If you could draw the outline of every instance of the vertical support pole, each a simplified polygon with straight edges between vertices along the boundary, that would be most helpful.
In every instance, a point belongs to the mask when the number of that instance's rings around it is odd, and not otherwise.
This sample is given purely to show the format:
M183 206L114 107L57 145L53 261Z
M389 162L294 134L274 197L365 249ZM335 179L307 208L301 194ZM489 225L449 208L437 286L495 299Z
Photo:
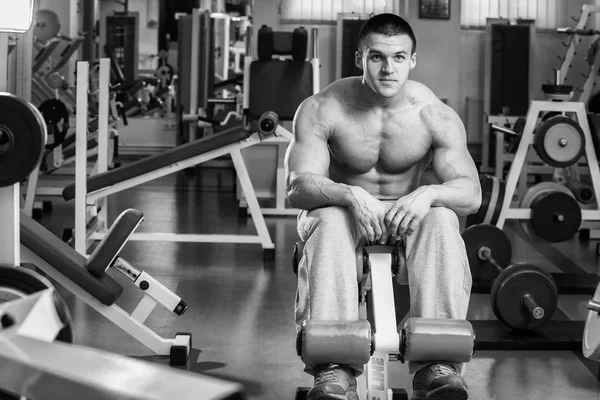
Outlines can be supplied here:
M191 42L190 65L191 65L190 72L190 113L194 114L198 114L198 103L199 77L199 65L200 60L199 53L200 52L199 45L201 40L200 35L201 35L200 18L201 14L199 9L193 9L192 14ZM189 141L192 142L196 140L196 125L193 125L193 129L190 125L189 134Z
M19 183L8 187L0 187L0 204L3 204L0 208L0 225L3 231L0 237L0 264L20 265L20 221L19 217L20 209L20 201L19 197L20 191ZM0 92L6 92L8 85L8 53L9 35L6 33L0 33Z
M33 29L29 29L27 32L19 36L17 43L16 72L15 80L16 88L15 94L26 101L31 101L32 85L33 53Z
M252 38L253 30L252 26L248 26L246 31L245 52L244 64L243 97L243 108L246 112L249 108L250 82L250 74L252 59Z
M109 147L108 143L109 139L108 137L109 129L108 123L109 119L109 100L110 70L110 58L100 58L99 81L99 99L98 132L98 154L97 163L98 167L97 174L108 171L108 155ZM100 210L98 216L98 221L100 229L108 227L108 209L107 198L105 197L98 200L98 207Z
M318 44L318 28L314 27L312 28L313 48L313 52L311 61L313 76L313 94L319 93L320 89L320 72Z
M82 60L88 62L93 65L96 56L95 51L95 32L96 18L97 0L82 0L83 6L82 5L83 15L83 30L86 34L84 42L82 46Z
M87 144L88 122L88 103L89 63L85 61L79 61L77 64L77 79L76 134L75 175L75 184L76 188L75 203L75 250L81 254L87 255L87 223L86 219L87 211Z

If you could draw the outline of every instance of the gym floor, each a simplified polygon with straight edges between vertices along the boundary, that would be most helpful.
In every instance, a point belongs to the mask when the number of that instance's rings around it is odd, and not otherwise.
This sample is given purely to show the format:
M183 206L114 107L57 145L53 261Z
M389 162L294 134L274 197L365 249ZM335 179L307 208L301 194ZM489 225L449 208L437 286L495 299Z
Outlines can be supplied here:
M291 252L297 239L295 217L267 217L267 224L276 246L275 262L263 262L262 248L255 244L233 244L146 242L128 242L121 255L136 267L149 273L183 298L190 307L181 318L158 306L146 324L163 337L171 337L179 331L192 333L194 349L188 367L190 371L239 382L245 385L249 399L293 399L296 386L312 386L312 378L302 371L303 365L295 351L295 332L293 316L296 278L291 268ZM218 233L254 234L252 220L239 219L232 171L218 168L198 168L194 177L184 173L168 176L109 197L109 215L112 222L123 209L136 208L143 212L146 217L137 232ZM538 399L600 400L598 365L582 358L581 353L568 351L478 351L466 369L465 378L470 388L470 398L479 400ZM164 364L169 364L164 358L149 355L149 350L65 290L59 290L69 305L74 321L74 343ZM559 272L566 262L573 264L581 271L598 274L598 259L595 253L595 242L581 242L577 239L551 246L527 237L518 225L509 223L506 228L513 244L513 260L534 262L552 272ZM60 237L64 228L73 226L74 215L73 204L53 198L53 212L39 221ZM587 295L560 296L560 316L584 321ZM494 319L488 295L472 294L468 319ZM113 270L110 274L127 288L117 303L129 312L142 295L125 277ZM393 363L389 384L412 391L412 376L408 376L406 364Z

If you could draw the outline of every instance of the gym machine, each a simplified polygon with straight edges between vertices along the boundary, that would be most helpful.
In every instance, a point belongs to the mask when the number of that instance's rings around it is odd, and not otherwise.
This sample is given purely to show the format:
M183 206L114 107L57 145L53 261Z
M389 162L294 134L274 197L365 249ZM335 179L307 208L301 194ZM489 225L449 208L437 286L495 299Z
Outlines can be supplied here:
M310 38L312 45L312 51L308 53L309 46L308 33L303 27L298 27L292 32L278 32L267 26L263 26L259 30L257 37L258 60L252 60L250 42L246 48L246 55L244 63L244 111L253 118L258 118L262 113L271 110L278 114L280 121L291 122L301 102L320 91L320 66L317 28L312 28ZM254 185L257 189L256 196L269 201L274 201L274 205L266 204L260 210L265 215L279 215L296 216L299 210L286 205L284 159L288 144L293 138L293 134L279 123L277 131L279 137L244 152L244 157L251 169L251 174ZM247 213L246 200L242 193L238 192L239 210L243 217ZM267 169L265 165L274 165L275 169ZM307 53L311 55L307 61Z
M32 70L32 92L34 104L39 105L46 99L59 98L64 101L70 111L74 109L76 100L70 90L66 89L59 91L50 82L55 74L58 74L61 69L66 66L69 61L81 47L85 39L85 35L80 35L72 39L59 34L61 26L58 16L52 10L38 10L35 14L35 24L33 33L35 38L34 45L37 54L35 55ZM58 54L57 58L52 57Z
M359 285L359 321L306 320L297 334L296 349L303 362L309 365L336 363L350 365L365 365L364 373L357 380L357 391L361 399L409 400L405 389L391 388L388 382L389 370L389 361L432 361L441 360L460 363L471 361L475 347L475 333L470 322L463 320L421 318L405 318L404 323L396 324L396 311L394 306L393 279L405 285L407 281L405 262L397 247L376 245L357 248L356 266ZM304 244L298 241L294 248L292 267L297 275L299 261L303 255ZM295 400L304 400L310 388L302 387L296 389Z
M494 125L491 130L495 134L495 176L501 179L506 171L505 166L513 160L518 144L518 138L510 132L522 133L525 123L525 117L507 116L490 116L487 122ZM577 23L575 28L558 28L556 32L568 35L569 41L561 43L565 48L564 56L556 56L561 62L559 67L553 70L560 79L554 83L562 86L567 80L575 57L580 51L574 52L584 36L595 36L599 32L592 29L584 29L591 16L600 12L600 6L583 5L579 19L573 18ZM583 52L588 69L579 73L586 79L582 87L574 87L580 94L577 101L587 104L596 81L600 65L598 48L600 41L600 37L591 43L587 52ZM554 173L555 177L563 172L552 168L536 155L531 155L528 159L528 164L524 168L528 173L522 175L519 183L520 195L523 196L526 191L528 174L550 174ZM580 162L571 168L574 172L585 169L585 165ZM484 136L484 147L488 137ZM497 128L508 128L508 130L502 130ZM548 118L544 115L543 119ZM547 83L551 85L552 81Z
M185 365L191 348L191 335L182 333L171 339L161 338L145 326L144 322L157 303L161 303L177 315L183 314L188 306L180 298L147 274L136 269L117 256L132 231L141 223L141 213L130 210L124 212L111 229L104 241L100 243L97 251L88 259L75 251L40 225L19 211L19 184L39 162L46 140L46 126L40 112L29 103L15 96L4 93L0 97L0 106L5 112L2 119L0 135L0 160L2 167L0 171L0 202L3 206L0 220L8 233L1 238L0 264L9 265L10 271L3 270L2 287L7 288L6 293L30 293L52 286L40 277L36 279L42 283L31 283L31 273L27 273L20 265L22 260L33 265L44 272L159 355L171 355L171 364L176 365ZM112 266L122 272L144 291L144 297L131 315L127 313L114 304L124 289L103 271Z
M521 134L493 124L493 129L512 136L517 148L505 182L491 175L481 175L482 205L477 213L467 217L467 230L463 233L474 279L473 292L491 294L493 308L500 321L510 329L518 330L521 343L527 343L527 348L555 350L559 348L580 350L584 327L584 321L557 321L549 319L557 308L558 294L593 294L600 281L596 274L583 272L547 273L534 265L521 263L511 266L510 242L502 230L508 220L517 220L527 235L541 240L531 244L534 248L542 243L559 243L573 238L581 228L582 223L600 220L600 208L588 201L600 195L600 171L584 103L571 101L574 87L561 84L560 71L557 71L555 85L543 85L546 101L531 101ZM554 181L537 183L514 201L518 181L528 170L526 163L534 151L539 159L549 167L557 169L573 168L584 156L589 168L592 182L590 186L576 181L563 184ZM520 301L513 304L500 296L504 291ZM526 318L528 323L514 322L519 318ZM535 301L523 300L528 293ZM533 293L527 286L543 292ZM520 346L516 341L506 347ZM479 333L483 331L473 322ZM490 249L489 254L481 249ZM537 302L540 308L533 307Z
M243 387L239 384L184 371L179 371L160 365L73 344L64 337L64 332L71 333L71 321L66 305L51 287L28 296L0 303L0 362L3 372L0 376L0 397L4 400L17 400L25 398L55 400L72 400L86 398L109 400L124 398L133 400L166 399L242 400L246 398ZM24 280L24 276L13 277L15 282L40 282L41 276L35 274ZM13 274L18 270L13 267L0 267L0 276L5 280L7 271ZM4 293L0 287L0 295Z
M336 36L336 70L335 74L336 80L350 76L361 76L362 72L355 64L355 54L357 47L357 39L359 31L362 26L373 14L359 13L337 13Z

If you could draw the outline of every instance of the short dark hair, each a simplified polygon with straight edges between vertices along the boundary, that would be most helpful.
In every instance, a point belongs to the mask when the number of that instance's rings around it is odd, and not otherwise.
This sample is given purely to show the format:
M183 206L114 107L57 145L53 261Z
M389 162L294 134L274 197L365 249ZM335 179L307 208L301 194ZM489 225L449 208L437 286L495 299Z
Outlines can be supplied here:
M406 35L412 40L411 56L416 50L417 44L415 35L409 23L398 15L390 13L382 13L373 16L362 25L357 38L357 42L358 50L360 51L365 37L370 33L379 33L387 36Z

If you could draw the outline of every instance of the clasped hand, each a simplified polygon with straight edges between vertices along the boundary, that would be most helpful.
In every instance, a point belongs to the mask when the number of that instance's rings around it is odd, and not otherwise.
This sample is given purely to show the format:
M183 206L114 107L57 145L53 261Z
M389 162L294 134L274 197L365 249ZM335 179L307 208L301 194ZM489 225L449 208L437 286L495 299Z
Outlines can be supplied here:
M428 213L432 204L432 199L426 186L422 186L391 204L386 204L359 187L353 187L352 191L355 201L351 208L355 218L361 236L365 237L370 242L374 242L396 244L402 237L412 235L421 222Z

